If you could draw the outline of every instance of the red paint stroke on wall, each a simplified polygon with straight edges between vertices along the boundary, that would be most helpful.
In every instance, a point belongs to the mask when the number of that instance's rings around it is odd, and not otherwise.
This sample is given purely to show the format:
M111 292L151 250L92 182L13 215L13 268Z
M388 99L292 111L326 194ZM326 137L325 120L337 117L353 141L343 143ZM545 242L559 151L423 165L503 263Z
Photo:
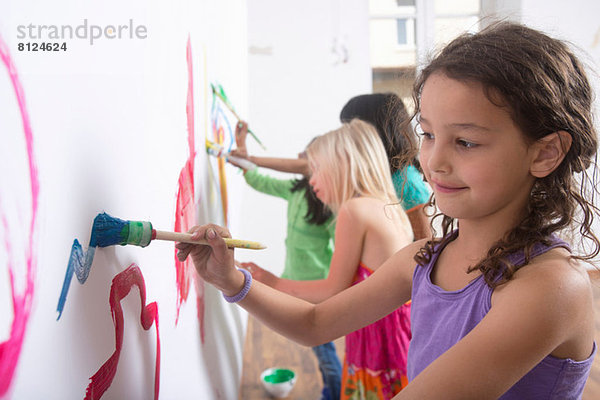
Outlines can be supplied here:
M31 194L31 216L28 243L26 250L26 276L24 290L18 294L15 285L14 267L11 256L11 246L9 240L9 227L4 211L0 210L3 224L6 233L5 246L8 258L8 267L13 304L14 318L11 327L10 338L0 344L0 397L4 396L9 390L20 355L30 314L34 291L34 281L37 259L37 255L34 246L34 239L36 232L36 224L38 208L39 182L33 147L33 135L25 101L24 93L16 69L6 45L0 36L0 57L9 74L18 103L21 116L27 149Z
M194 166L193 159L188 159L179 176L174 230L177 232L187 232L195 223L193 170ZM187 300L190 288L190 283L194 280L195 271L192 262L188 259L182 262L175 257L177 293L177 319L178 321L181 304Z
M186 56L188 71L188 85L186 109L188 132L189 157L179 175L175 222L175 231L186 232L196 224L196 216L194 192L194 161L196 153L194 140L195 136L194 125L193 67L192 60L191 41L188 36L186 51ZM178 293L177 300L177 312L176 323L177 323L181 306L187 300L191 283L195 281L197 292L197 312L202 340L204 344L204 301L203 284L200 282L190 259L182 262L177 259L176 250L174 255L176 271L176 281Z
M154 322L156 330L156 355L155 374L154 399L157 400L159 395L160 371L160 343L159 330L158 307L156 301L146 305L146 288L143 276L138 266L132 263L128 268L114 277L112 282L109 300L115 331L116 346L113 354L90 379L90 382L86 390L85 400L89 400L100 399L104 393L110 386L115 376L123 344L124 326L124 322L123 311L120 303L129 293L134 285L138 287L141 301L141 310L140 321L144 330L149 330Z

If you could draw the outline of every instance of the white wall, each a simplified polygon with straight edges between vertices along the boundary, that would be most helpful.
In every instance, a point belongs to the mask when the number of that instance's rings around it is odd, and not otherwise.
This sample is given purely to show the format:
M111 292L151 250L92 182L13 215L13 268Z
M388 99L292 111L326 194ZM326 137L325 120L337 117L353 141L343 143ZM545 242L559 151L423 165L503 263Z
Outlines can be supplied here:
M274 0L180 1L167 3L143 0L102 2L16 0L0 3L0 35L7 41L21 77L32 123L40 182L40 203L38 219L36 289L24 344L9 398L82 398L89 379L114 350L114 332L108 304L111 279L133 261L139 265L146 280L147 302L158 301L162 344L161 398L237 398L246 315L224 301L214 289L206 287L205 344L200 342L194 295L190 295L175 326L175 284L172 244L154 243L147 248L115 247L98 250L89 279L83 286L73 281L63 316L57 323L55 308L73 238L79 238L86 247L93 217L103 210L126 219L151 220L158 228L172 228L178 175L187 156L186 97L187 86L186 41L191 37L194 68L196 138L200 148L208 128L210 101L207 82L220 81L239 112L268 147L265 152L249 139L252 154L294 157L313 137L338 126L339 110L350 97L371 91L368 42L367 0L283 2ZM254 192L244 184L241 176L229 165L230 228L236 237L258 240L270 246L263 252L237 251L237 259L255 261L277 273L283 269L286 203ZM0 206L9 218L13 234L26 235L30 203L27 193L26 155L17 105L4 66L0 64L0 136L1 140ZM600 58L598 3L581 0L570 1L514 0L492 4L536 27L574 42L589 54L597 71ZM130 18L149 27L147 42L71 43L65 54L17 52L14 26L18 24L79 24L84 17L99 24L120 23ZM134 292L122 302L125 315L124 347L117 375L105 398L152 398L155 330L143 331L139 324L140 302ZM0 275L0 342L8 338L12 314L7 273ZM202 222L219 213L209 209L210 198L199 197ZM16 253L17 289L22 288L25 257ZM25 246L1 228L2 241L9 240L15 253ZM201 182L206 182L206 159L199 157L196 170ZM0 262L3 267L11 256L0 246Z
M279 157L296 157L313 137L336 128L339 124L339 114L344 103L355 95L371 92L371 72L369 64L368 34L368 4L366 0L312 0L297 2L270 0L252 0L248 4L249 88L249 112L243 115L249 122L251 128L268 148L265 152L249 137L248 142L250 154ZM245 238L257 237L270 247L266 251L238 256L243 261L254 261L276 273L282 272L285 254L286 202L266 196L246 187L243 192L242 211L244 215L242 231ZM345 50L348 58L344 62Z
M88 281L82 286L74 278L61 319L56 322L56 307L73 239L78 238L87 248L93 217L103 211L128 220L149 220L159 229L172 230L179 173L188 157L186 105L188 82L185 44L191 39L194 74L195 127L198 156L196 160L197 184L207 181L208 172L203 139L209 137L210 81L220 81L240 110L247 111L246 3L242 0L210 1L183 0L171 2L139 0L125 2L110 0L102 2L17 0L0 3L0 34L7 43L21 79L32 124L35 154L40 180L40 202L34 256L38 256L34 298L23 347L8 399L82 399L89 380L115 349L114 329L108 301L112 278L132 263L139 265L145 279L148 303L157 301L159 310L162 359L161 364L160 397L167 399L230 399L238 397L246 316L240 308L225 303L217 291L208 287L204 295L206 340L202 344L193 287L176 324L176 290L173 243L157 242L143 249L135 246L98 248ZM31 214L26 157L20 115L6 68L0 62L0 134L1 140L0 207L12 227L26 226ZM125 318L124 344L116 376L104 399L148 399L154 396L155 327L145 332L140 325L140 300L136 289L122 301ZM99 25L127 23L131 19L147 27L147 40L106 40L90 45L84 40L68 40L67 52L17 52L16 26L20 24L81 25L84 19ZM0 226L0 341L7 340L13 318L7 264L14 257L18 293L22 292L26 258L18 253L25 248L19 235L27 235L27 229L10 231ZM237 231L240 217L235 175L229 177L231 230ZM202 220L220 213L201 190L197 196Z

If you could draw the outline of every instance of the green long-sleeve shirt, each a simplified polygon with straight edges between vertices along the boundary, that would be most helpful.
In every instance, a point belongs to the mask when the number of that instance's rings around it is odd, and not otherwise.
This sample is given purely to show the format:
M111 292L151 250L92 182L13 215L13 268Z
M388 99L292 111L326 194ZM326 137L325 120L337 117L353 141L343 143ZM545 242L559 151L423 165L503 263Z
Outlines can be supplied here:
M305 198L305 190L290 191L296 180L278 179L260 174L256 168L246 172L244 176L247 183L255 189L263 193L282 198L288 202L287 213L287 235L285 240L286 250L285 267L281 277L294 280L312 280L325 279L328 275L333 249L333 243L335 228L333 217L321 225L310 224L306 222L305 218L308 208Z

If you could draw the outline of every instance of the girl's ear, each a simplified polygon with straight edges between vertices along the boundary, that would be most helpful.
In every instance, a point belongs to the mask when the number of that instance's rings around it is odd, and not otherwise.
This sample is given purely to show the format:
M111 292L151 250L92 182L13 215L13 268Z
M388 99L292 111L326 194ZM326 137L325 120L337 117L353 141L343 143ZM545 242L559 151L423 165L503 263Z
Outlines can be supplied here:
M531 165L530 170L531 174L537 178L542 178L547 176L555 170L560 164L571 147L572 139L571 135L565 131L558 131L547 135L534 143L533 148L536 153Z

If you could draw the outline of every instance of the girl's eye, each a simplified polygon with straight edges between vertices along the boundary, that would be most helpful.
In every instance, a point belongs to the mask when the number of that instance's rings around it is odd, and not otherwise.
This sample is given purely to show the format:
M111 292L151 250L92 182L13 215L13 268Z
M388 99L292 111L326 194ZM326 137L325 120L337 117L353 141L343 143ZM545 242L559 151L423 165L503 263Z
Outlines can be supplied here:
M477 144L464 139L460 139L456 142L461 146L468 149L477 147L479 145Z
M417 133L420 135L424 140L432 140L434 138L433 134L432 134L428 132L421 131Z

